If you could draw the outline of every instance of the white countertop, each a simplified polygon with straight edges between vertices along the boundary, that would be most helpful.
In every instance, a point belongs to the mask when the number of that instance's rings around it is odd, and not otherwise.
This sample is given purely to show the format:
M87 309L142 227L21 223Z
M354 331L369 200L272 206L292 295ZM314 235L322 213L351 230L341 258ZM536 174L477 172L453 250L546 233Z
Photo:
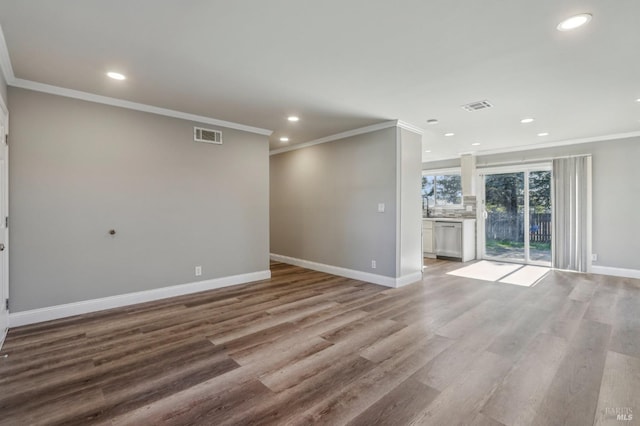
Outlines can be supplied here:
M429 221L450 222L456 222L461 223L465 221L474 221L475 223L476 219L474 218L453 218L449 217L443 218L435 217L432 217L428 218L423 218L424 221Z

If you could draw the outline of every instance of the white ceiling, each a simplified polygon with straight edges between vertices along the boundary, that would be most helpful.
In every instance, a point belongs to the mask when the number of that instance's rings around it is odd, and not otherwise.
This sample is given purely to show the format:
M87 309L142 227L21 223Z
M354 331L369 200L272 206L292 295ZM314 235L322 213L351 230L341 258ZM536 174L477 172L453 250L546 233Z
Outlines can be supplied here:
M415 0L329 0L315 1L289 0L179 1L157 0L48 0L30 1L0 0L0 21L16 78L23 79L274 130L270 140L272 150L285 146L278 139L286 134L290 145L397 118L424 129L424 161L455 157L464 152L486 152L619 134L640 133L640 67L640 1L636 0L508 0L459 1ZM555 30L560 20L582 11L594 14L590 24L570 33ZM491 110L464 112L459 105L485 99L495 105ZM104 77L107 70L121 71L129 78L120 83ZM300 122L293 124L285 120L288 114L300 115ZM537 120L529 125L520 124L520 118L532 116ZM438 125L426 125L426 119L438 118ZM456 132L454 137L443 137L444 132ZM536 135L542 131L551 133L545 138Z

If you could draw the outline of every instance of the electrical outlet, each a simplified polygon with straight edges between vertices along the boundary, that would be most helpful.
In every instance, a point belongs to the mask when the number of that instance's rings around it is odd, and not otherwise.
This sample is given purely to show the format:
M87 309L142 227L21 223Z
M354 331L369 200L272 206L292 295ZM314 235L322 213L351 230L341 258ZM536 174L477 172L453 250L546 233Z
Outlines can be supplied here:
M595 261L599 260L598 259L598 255L596 254L592 254L592 259L590 260Z
M201 276L202 274L202 267L200 266L195 266L195 276Z
M371 263L371 267L372 269L376 269L377 265L375 260L372 260Z

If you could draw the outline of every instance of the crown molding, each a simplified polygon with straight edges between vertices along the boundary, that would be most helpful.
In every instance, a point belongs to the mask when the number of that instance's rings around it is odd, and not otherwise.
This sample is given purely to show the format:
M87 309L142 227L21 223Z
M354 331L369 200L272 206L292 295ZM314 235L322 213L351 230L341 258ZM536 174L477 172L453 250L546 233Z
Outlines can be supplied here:
M271 130L254 127L204 116L197 115L130 101L98 95L91 93L74 90L32 81L16 78L10 86L66 97L123 108L176 118L201 123L233 129L269 136L273 133Z
M467 155L471 154L480 157L515 152L520 152L552 148L564 146L585 144L586 143L593 143L624 139L635 137L640 137L640 131L636 131L632 132L620 133L584 138L569 139L553 142L549 142L541 144L536 144L502 148L478 151L462 152L455 156L439 158L422 162L427 163L459 159L463 155Z
M410 123L402 121L403 120L398 120L397 123L397 127L401 128L405 130L410 131L417 134L422 135L424 134L424 129L421 128Z
M398 120L391 120L364 127L351 130L328 136L307 142L272 150L269 155L274 155L290 151L306 148L312 146L350 137L362 134L369 133L387 128L398 127Z
M234 129L262 135L270 136L274 131L241 124L148 105L55 86L17 78L15 77L2 27L0 25L0 70L3 74L7 85L98 103L135 110ZM457 156L439 158L423 162L424 163L457 159L464 154L482 156L557 147L562 146L621 139L640 136L639 131L584 138L578 138L546 143L468 152L461 153ZM270 151L270 155L286 152L361 134L396 126L421 135L425 134L423 129L401 120L392 120L340 133L311 141Z
M601 142L611 140L623 139L640 136L640 131L635 131L633 132L620 133L584 138L569 139L555 142L549 142L541 144L528 145L517 147L513 147L501 148L476 152L477 156L493 155L498 154L514 152L525 151L571 145L576 145L595 142Z

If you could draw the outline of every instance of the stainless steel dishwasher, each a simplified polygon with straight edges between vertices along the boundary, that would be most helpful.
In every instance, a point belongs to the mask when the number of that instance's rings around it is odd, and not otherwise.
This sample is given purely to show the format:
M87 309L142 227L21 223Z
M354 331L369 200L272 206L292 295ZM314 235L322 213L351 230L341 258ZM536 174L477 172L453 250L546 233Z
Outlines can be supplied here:
M435 221L436 258L462 261L462 222Z

